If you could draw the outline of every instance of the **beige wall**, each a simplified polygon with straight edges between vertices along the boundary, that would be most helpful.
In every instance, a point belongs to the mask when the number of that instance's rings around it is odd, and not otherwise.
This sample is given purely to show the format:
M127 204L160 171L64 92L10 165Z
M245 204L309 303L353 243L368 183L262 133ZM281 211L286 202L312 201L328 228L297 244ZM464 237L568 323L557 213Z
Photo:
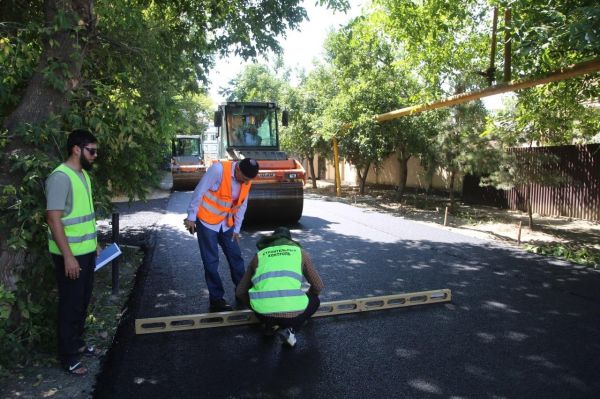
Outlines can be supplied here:
M358 184L358 177L356 172L356 168L351 165L340 158L340 176L342 185L348 185L353 186ZM325 176L320 177L327 180L335 181L335 172L333 162L325 160L326 164L325 171ZM307 178L311 178L310 170L308 166L308 162L306 160L302 160L302 164L307 172ZM315 155L314 164L315 172L318 176L318 165L319 155Z
M397 186L399 182L399 165L395 154L385 159L381 166L377 169L372 167L369 172L367 179L367 184L379 184L384 185ZM425 171L416 157L410 157L408 164L408 170L407 187L424 189L427 185ZM342 185L358 185L359 183L355 167L354 167L340 158L340 172ZM450 183L450 174L444 170L438 169L434 175L432 181L432 188L439 190L447 190ZM333 162L326 160L326 171L324 179L334 181L335 177ZM462 174L455 179L455 192L462 192ZM310 179L310 173L306 160L303 164ZM315 166L315 171L317 171L318 159L317 155L314 160Z

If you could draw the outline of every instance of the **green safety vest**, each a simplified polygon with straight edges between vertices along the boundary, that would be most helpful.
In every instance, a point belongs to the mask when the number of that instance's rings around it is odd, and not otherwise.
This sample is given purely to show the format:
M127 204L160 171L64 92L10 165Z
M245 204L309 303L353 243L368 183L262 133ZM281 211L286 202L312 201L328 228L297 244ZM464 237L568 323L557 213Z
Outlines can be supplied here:
M302 259L301 248L294 245L279 245L265 248L258 252L258 267L252 279L253 286L249 291L251 307L258 313L263 314L304 311L309 303L306 294L301 290L302 278Z
M72 208L70 213L61 218L67 240L72 253L75 256L87 254L96 251L97 245L96 221L91 190L91 182L86 170L82 170L87 184L87 189L78 174L62 163L51 173L60 172L64 173L70 178L72 197ZM53 254L62 255L57 245L52 236L50 229L48 229L48 237L49 251Z

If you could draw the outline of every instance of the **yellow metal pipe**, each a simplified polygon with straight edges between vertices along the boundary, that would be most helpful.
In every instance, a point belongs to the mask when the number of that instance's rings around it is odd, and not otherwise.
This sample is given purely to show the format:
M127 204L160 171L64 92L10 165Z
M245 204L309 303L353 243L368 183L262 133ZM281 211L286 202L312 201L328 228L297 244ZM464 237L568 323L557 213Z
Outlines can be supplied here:
M498 94L520 90L552 82L565 80L574 77L600 71L600 59L595 59L558 70L548 74L545 77L527 80L511 82L507 84L496 85L485 89L468 93L464 93L446 98L436 102L423 104L404 108L375 116L376 122L382 122L394 120L404 116L426 111L461 104L473 100Z
M334 137L332 141L334 157L335 180L336 194L336 196L340 197L341 195L341 182L339 164L339 156L338 143L336 138Z

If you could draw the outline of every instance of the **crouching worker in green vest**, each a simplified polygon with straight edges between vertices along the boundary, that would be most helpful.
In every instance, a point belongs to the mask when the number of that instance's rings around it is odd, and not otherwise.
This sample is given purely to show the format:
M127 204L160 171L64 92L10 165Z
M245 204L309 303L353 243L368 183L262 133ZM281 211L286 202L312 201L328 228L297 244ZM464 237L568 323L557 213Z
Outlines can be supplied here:
M263 325L266 335L273 335L276 331L283 343L293 347L296 343L295 331L316 312L320 305L319 294L323 288L323 283L313 264L309 255L296 241L292 240L290 231L284 227L278 227L271 235L261 237L257 243L258 252L250 262L244 275L236 289L236 295L241 304L249 304ZM311 286L306 294L301 288L303 276Z
M66 371L73 375L81 376L87 374L87 369L80 361L81 355L96 356L101 352L92 346L88 346L83 339L85 319L92 292L96 257L98 251L95 213L93 204L91 180L88 173L98 154L97 140L88 130L74 130L67 139L67 147L68 159L54 170L46 180L47 214L49 251L52 255L55 266L55 272L58 288L58 353L60 362Z

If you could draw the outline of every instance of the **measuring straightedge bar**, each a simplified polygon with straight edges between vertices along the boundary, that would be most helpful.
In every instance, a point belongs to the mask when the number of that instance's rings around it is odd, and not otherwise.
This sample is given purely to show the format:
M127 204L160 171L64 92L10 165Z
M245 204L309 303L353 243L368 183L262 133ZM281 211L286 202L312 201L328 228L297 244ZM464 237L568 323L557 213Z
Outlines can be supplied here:
M447 289L437 290L355 299L321 303L320 307L312 317L320 317L352 313L396 308L445 302L451 301L451 291ZM135 319L135 325L136 334L143 334L178 331L259 323L253 312L253 310L246 310L178 316L171 316L141 319Z

